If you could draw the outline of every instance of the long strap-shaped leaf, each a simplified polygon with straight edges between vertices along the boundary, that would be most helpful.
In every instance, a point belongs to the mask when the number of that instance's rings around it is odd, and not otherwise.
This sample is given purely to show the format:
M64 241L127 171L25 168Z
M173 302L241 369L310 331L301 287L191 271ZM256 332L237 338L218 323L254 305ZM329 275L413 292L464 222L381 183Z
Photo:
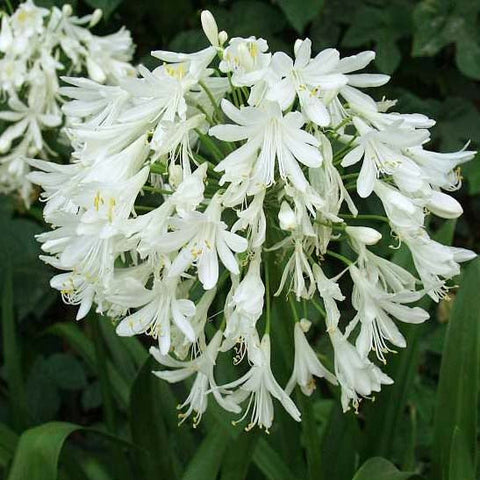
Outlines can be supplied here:
M475 472L477 441L477 425L479 392L480 356L480 298L479 294L480 276L480 259L477 259L466 269L457 298L456 298L447 331L445 347L441 366L436 408L433 450L432 480L472 480L476 478Z
M4 357L5 371L7 380L10 399L10 406L13 423L16 429L21 430L28 422L23 378L21 366L21 353L18 345L13 305L12 269L10 263L4 267L4 276L2 298L2 306L1 310L2 314L3 350Z
M56 480L58 476L58 463L61 451L65 442L70 435L77 431L91 432L99 435L125 448L135 449L137 454L141 452L139 448L122 439L97 430L87 428L67 422L50 422L27 430L20 436L13 461L12 467L7 478L9 480Z
M380 457L375 457L366 461L357 472L352 480L420 480L421 477L411 472L400 472L392 463L385 459Z

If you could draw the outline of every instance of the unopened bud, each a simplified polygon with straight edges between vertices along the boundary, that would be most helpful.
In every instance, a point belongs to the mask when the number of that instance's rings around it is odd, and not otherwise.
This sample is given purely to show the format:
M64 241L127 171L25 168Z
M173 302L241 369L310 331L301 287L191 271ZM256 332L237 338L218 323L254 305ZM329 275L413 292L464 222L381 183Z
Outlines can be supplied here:
M207 10L203 10L201 14L201 22L203 30L208 39L213 46L218 47L219 45L219 37L218 28L215 20L211 12Z

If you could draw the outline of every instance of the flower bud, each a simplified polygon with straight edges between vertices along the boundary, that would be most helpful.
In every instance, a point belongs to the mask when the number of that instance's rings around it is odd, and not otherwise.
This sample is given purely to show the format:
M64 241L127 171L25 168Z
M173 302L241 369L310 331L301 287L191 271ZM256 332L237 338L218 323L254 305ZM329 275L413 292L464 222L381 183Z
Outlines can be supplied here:
M297 221L296 216L294 212L290 206L286 201L283 201L278 215L279 220L280 224L280 229L288 231L293 231L297 226Z
M169 168L169 183L172 188L176 189L181 183L183 179L183 171L180 165L174 164L172 164Z
M219 45L219 37L218 28L215 20L211 12L207 10L203 10L201 14L201 22L203 30L208 39L213 46L218 47Z
M222 45L227 41L228 37L228 36L227 32L223 31L221 31L218 36L220 46L224 46Z
M450 219L458 218L463 212L462 207L459 202L452 197L446 194L441 192L433 191L431 196L426 206L430 211L441 218Z
M93 13L91 19L89 23L89 27L91 28L94 26L98 24L98 23L101 19L103 15L103 13L101 9L96 9Z
M63 15L68 17L72 15L73 10L70 4L64 4L62 8L62 11Z
M365 245L373 245L377 243L383 236L376 230L372 228L368 227L356 227L348 226L345 230L348 235L359 242Z

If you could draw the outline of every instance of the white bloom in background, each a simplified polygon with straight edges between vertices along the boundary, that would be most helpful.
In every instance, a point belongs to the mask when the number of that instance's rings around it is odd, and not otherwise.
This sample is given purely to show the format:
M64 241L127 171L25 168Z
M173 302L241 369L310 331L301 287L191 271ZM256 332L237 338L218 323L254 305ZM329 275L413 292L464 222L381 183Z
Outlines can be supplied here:
M294 403L276 381L271 370L270 363L270 336L266 333L262 339L261 343L255 347L250 347L257 350L252 357L253 364L247 373L238 379L220 387L224 390L230 390L237 387L236 392L230 394L229 398L237 404L243 403L246 399L250 399L243 415L236 423L241 422L251 411L251 418L246 430L250 430L257 425L267 431L270 429L274 418L273 397L277 399L294 420L300 421L300 413Z
M179 406L179 409L187 408L186 412L178 414L182 424L193 412L194 413L193 422L195 427L198 425L204 412L206 411L208 403L208 392L210 391L220 406L226 410L236 413L240 413L240 407L228 397L223 397L220 390L217 387L214 377L214 368L216 361L222 336L221 330L217 332L201 354L193 360L182 362L162 353L155 347L150 347L150 354L162 365L175 370L165 370L153 372L156 376L171 383L177 383L195 374L195 379L190 392L184 403Z
M56 155L46 141L45 131L54 129L60 131L64 118L61 111L60 73L86 71L91 78L99 82L118 82L125 76L137 74L130 62L134 51L130 34L125 28L112 35L101 37L92 34L89 29L102 17L100 11L82 18L72 16L72 8L66 4L61 11L57 6L50 9L37 7L31 0L27 0L10 16L3 14L0 35L0 96L8 101L0 112L0 119L14 123L0 134L0 192L5 193L18 192L28 208L33 191L28 175L31 166L29 160L34 157L55 159ZM91 107L100 110L97 85L96 102L89 98ZM80 117L86 115L86 110L76 109Z
M238 109L225 99L222 103L222 108L227 116L238 125L220 125L210 128L210 135L225 141L235 141L248 140L243 145L229 155L216 166L215 171L227 171L240 168L259 148L260 152L256 160L253 175L254 180L261 185L270 186L275 182L275 172L277 163L280 176L283 180L287 178L301 191L305 191L308 183L300 167L298 162L310 167L319 167L322 162L322 156L318 149L319 143L317 139L305 131L301 129L305 122L300 112L289 112L284 117L277 103L270 102L264 103L263 108L251 107L246 107Z
M295 323L294 332L294 342L295 350L294 369L285 390L287 394L291 393L295 385L298 384L305 395L310 396L313 392L315 388L315 381L313 377L325 378L333 384L337 384L335 376L326 369L321 363L316 354L311 347L306 338L304 332L308 330L310 322L304 319ZM302 328L302 325L308 325L307 329Z

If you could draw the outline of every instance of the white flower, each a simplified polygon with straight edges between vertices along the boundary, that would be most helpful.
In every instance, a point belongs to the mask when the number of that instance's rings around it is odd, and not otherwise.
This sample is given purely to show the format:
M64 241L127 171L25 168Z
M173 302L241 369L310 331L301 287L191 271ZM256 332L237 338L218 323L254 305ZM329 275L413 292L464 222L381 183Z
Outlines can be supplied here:
M317 288L325 306L327 331L334 330L337 326L340 318L340 314L336 301L343 301L345 298L341 291L337 282L338 278L344 273L342 271L338 276L331 279L328 279L318 264L313 264L313 272Z
M220 125L212 127L209 133L221 140L228 141L234 141L247 140L247 142L229 155L216 166L215 171L227 171L238 168L245 163L259 148L260 152L256 160L253 175L256 182L262 185L269 186L275 182L275 168L277 162L281 179L289 178L296 187L303 192L307 187L308 183L297 161L309 167L319 167L322 162L322 157L318 149L319 143L313 136L301 129L305 121L299 112L291 112L283 116L280 107L275 103L269 102L263 103L262 108L252 107L246 107L238 109L225 99L222 103L222 108L227 116L233 120L238 125Z
M175 230L163 236L159 241L163 251L167 253L182 249L172 264L169 275L174 276L182 274L195 262L198 273L199 279L206 290L213 288L217 283L219 271L218 256L226 268L234 274L239 274L238 262L232 252L239 253L245 251L248 245L247 240L240 236L227 230L227 225L221 221L221 212L220 199L212 199L205 213L195 212L189 213L182 218L172 219L171 223Z
M476 257L476 254L470 250L443 245L431 239L426 232L420 231L412 235L407 232L399 231L400 238L406 243L412 254L415 266L426 291L435 302L444 297L448 289L446 288L444 279L450 279L456 276L460 273L460 267L459 263L471 260Z
M328 49L321 52L313 59L311 59L311 42L308 38L304 40L298 40L295 44L295 62L283 52L275 53L272 59L271 69L282 79L273 84L270 88L266 98L270 100L278 101L284 110L291 106L297 96L298 96L303 114L311 121L321 126L327 126L330 122L330 116L325 105L328 100L329 91L336 91L347 83L347 77L334 71L339 61L339 52L334 49Z
M294 247L292 254L286 264L282 275L278 289L275 293L275 296L279 296L283 289L288 279L290 278L287 295L292 290L295 294L298 301L301 298L310 299L315 291L315 278L307 254L306 254L301 240L297 238L298 239L293 239Z
M257 39L253 36L248 38L232 38L229 42L229 46L224 50L222 59L219 66L220 70L225 73L232 72L232 84L235 86L251 86L258 82L264 77L271 60L271 54L267 53L268 45L264 39Z
M294 366L292 374L285 389L287 394L291 393L297 383L305 395L310 396L313 392L315 388L315 381L313 377L325 378L333 384L337 384L335 376L328 371L321 363L316 354L311 347L306 338L302 326L303 319L301 322L296 322L294 328L294 337L295 353Z
M409 291L405 290L398 293L390 293L386 292L376 285L363 272L352 264L349 269L354 285L352 296L352 304L358 313L346 330L351 332L358 322L362 325L356 341L356 346L362 358L366 358L370 351L374 350L378 358L385 363L384 354L391 351L385 341L387 341L400 348L406 347L405 339L391 318L392 317L407 323L421 323L429 318L428 313L419 307L409 307L403 304L414 302L421 298L424 292Z
M429 139L429 132L426 130L411 130L403 129L393 126L381 131L375 130L358 117L354 117L353 122L359 134L359 138L355 141L357 145L342 159L342 166L347 167L357 163L363 158L363 162L357 182L357 190L359 195L363 198L368 197L373 190L375 182L380 173L389 175L393 173L402 160L402 155L401 150L410 147L419 146Z
M156 279L151 290L145 289L143 295L137 299L137 305L144 305L134 313L124 318L118 325L116 331L119 336L131 336L145 333L158 340L160 352L165 355L169 352L171 344L170 331L173 322L191 343L195 341L195 333L189 320L195 315L195 304L190 300L177 297L177 290L179 282L178 278Z
M233 285L227 300L225 309L226 325L224 336L234 342L240 341L252 331L263 312L265 289L260 273L261 257L261 252L256 252L250 264L246 275L237 285Z
M237 212L238 218L232 228L232 232L234 233L239 230L249 229L247 235L249 239L249 243L252 249L255 249L261 247L265 241L266 229L266 219L263 207L263 204L265 196L265 190L262 190L261 192L255 195L247 208Z
M12 28L16 36L21 37L22 35L26 39L43 31L43 18L49 14L47 9L36 7L32 1L33 0L27 0L26 2L22 3L12 16L11 19Z
M338 329L333 329L329 334L334 350L335 364L335 375L342 389L341 400L344 412L349 411L351 401L357 411L361 397L369 397L374 392L380 392L382 383L388 385L393 383L393 380L385 374L376 366L366 358L361 358L358 352Z
M189 394L187 398L183 404L179 405L179 409L187 408L186 412L178 414L182 424L193 412L195 417L193 417L194 427L198 425L204 412L206 411L208 403L208 392L212 392L219 405L226 410L236 413L240 412L239 406L232 401L229 397L224 398L217 386L214 377L214 368L216 361L222 336L221 331L217 331L214 336L201 354L193 360L182 362L162 353L155 347L150 347L150 354L162 365L176 370L165 370L153 372L156 376L171 383L176 383L194 375L196 376Z
M276 381L271 370L270 363L270 336L266 333L262 339L261 344L251 348L257 349L251 357L253 364L247 373L238 379L220 387L225 390L230 390L234 388L238 388L235 392L230 395L230 399L239 404L249 398L247 406L243 415L236 423L240 422L251 412L251 418L246 430L250 430L257 425L268 432L272 424L274 416L274 412L272 396L278 400L295 421L300 421L300 413L294 403Z

